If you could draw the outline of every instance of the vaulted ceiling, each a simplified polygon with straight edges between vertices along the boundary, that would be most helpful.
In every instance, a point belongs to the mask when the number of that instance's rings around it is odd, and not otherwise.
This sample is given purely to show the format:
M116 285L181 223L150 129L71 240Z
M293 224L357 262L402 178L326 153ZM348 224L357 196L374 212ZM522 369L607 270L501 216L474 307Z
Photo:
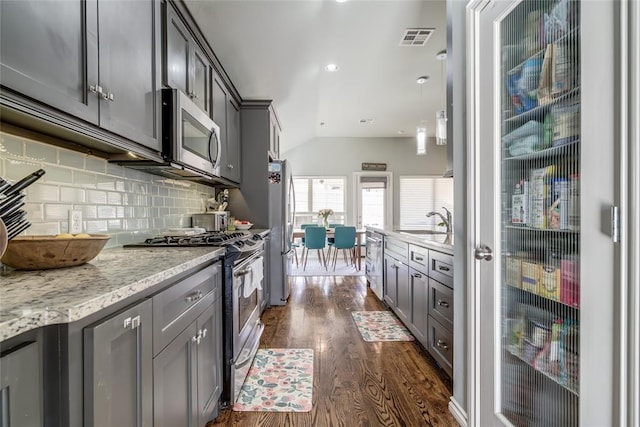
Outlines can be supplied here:
M414 136L416 127L422 119L426 121L429 136L435 136L435 112L445 108L445 61L436 59L437 53L446 49L446 0L349 0L342 2L331 0L206 0L184 0L187 6L243 99L273 99L283 128L281 135L281 153L317 137L401 137ZM434 29L424 46L400 46L405 30L410 28ZM329 73L323 67L334 62L340 69ZM430 76L422 86L415 82L419 76Z

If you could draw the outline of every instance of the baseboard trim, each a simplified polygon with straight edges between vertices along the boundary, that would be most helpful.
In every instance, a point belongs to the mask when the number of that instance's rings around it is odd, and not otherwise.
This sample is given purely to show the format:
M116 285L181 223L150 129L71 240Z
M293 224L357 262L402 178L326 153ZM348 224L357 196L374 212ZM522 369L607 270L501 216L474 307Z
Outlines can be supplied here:
M450 412L456 420L461 427L468 427L468 418L466 412L456 400L454 397L451 397L448 407Z

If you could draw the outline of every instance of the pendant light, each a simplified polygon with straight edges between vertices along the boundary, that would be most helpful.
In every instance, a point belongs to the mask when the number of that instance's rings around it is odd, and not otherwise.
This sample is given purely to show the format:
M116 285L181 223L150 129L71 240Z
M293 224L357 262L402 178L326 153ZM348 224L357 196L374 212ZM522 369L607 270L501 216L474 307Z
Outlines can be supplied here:
M426 155L427 133L427 129L425 120L421 120L419 125L416 128L416 155ZM421 76L416 79L416 83L420 85L420 116L422 113L422 87L425 82L429 80L429 76Z
M436 112L436 145L447 145L447 120L446 109ZM441 61L441 70L442 92L442 97L445 101L446 106L446 93L445 88L446 88L444 68L445 62L447 55L446 49L436 54L436 59Z

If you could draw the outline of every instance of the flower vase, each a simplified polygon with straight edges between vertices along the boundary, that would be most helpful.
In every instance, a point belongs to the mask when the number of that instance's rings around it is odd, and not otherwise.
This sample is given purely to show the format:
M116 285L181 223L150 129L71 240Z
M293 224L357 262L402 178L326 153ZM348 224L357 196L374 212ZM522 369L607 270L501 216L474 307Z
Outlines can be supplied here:
M328 216L323 216L322 223L322 224L327 230L329 227L329 225Z

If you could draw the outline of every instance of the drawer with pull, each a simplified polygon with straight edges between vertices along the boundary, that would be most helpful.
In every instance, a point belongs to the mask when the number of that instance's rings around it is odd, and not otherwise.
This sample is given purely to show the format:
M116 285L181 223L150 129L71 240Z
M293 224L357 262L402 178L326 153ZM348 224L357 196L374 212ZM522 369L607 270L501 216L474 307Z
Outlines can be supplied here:
M215 301L221 294L221 269L220 264L216 263L176 283L153 297L153 311L154 321L153 342L154 356L158 353L168 344L187 326L199 315L201 311Z
M453 289L453 256L451 255L432 250L429 250L429 277L433 278L445 285Z
M392 238L385 236L384 241L384 253L391 255L403 263L407 263L408 254L408 250L409 244L400 240Z
M436 320L432 317L430 315L428 320L429 328L428 347L427 349L449 376L452 376L453 372L453 332L449 331Z
M436 319L446 328L451 331L453 331L453 290L433 279L429 279L429 315Z
M427 275L429 274L429 249L421 247L413 244L409 244L409 266Z

